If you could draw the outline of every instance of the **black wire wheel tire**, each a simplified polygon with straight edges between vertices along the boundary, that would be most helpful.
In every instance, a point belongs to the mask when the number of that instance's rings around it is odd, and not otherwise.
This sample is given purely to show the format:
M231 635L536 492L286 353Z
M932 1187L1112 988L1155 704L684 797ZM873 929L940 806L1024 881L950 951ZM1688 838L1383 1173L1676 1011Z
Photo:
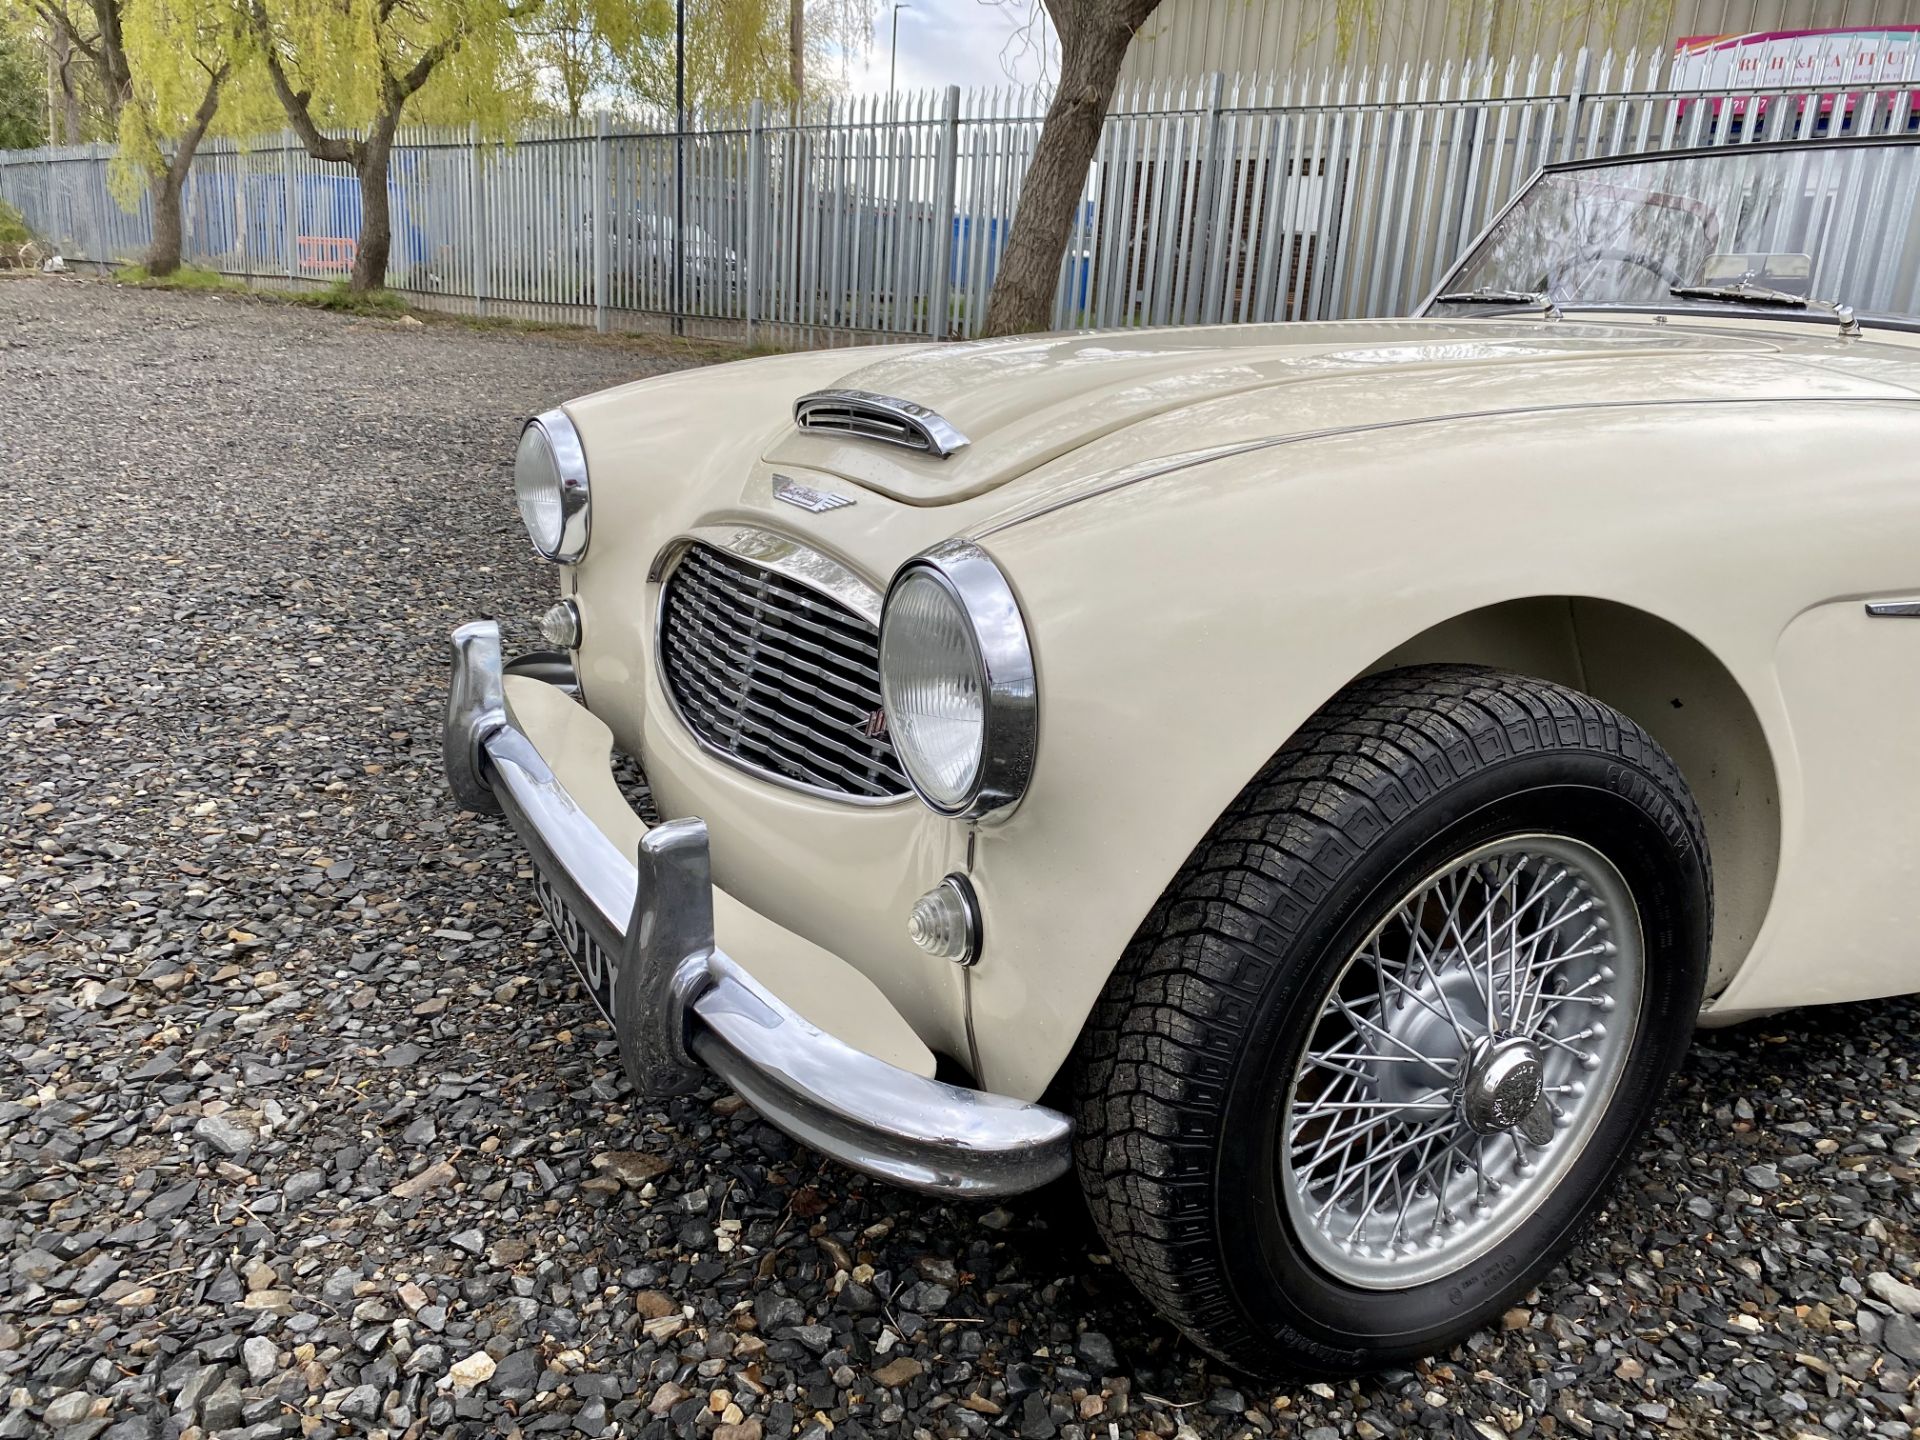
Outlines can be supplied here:
M1212 1354L1252 1374L1353 1374L1426 1356L1474 1331L1542 1277L1599 1207L1688 1044L1701 1000L1710 930L1710 872L1700 817L1673 761L1627 717L1567 687L1494 671L1450 666L1391 671L1359 682L1327 705L1245 791L1197 850L1132 943L1091 1017L1075 1060L1076 1164L1094 1218L1118 1264L1165 1314Z

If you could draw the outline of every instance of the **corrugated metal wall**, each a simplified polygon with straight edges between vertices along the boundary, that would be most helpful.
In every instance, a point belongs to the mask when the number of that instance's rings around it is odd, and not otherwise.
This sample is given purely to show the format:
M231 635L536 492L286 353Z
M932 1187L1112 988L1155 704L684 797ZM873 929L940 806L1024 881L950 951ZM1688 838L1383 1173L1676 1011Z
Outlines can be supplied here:
M1920 0L1469 0L1374 0L1371 22L1344 35L1337 18L1341 0L1165 0L1135 38L1122 73L1123 82L1178 80L1213 72L1254 76L1277 75L1350 65L1390 69L1432 61L1491 58L1497 60L1605 49L1666 51L1681 36L1920 23Z

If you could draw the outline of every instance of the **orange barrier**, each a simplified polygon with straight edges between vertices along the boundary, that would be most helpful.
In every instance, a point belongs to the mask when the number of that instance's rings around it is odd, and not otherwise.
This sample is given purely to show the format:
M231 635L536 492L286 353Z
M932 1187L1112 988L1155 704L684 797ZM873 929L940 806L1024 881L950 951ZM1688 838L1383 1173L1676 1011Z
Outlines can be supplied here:
M351 270L357 251L357 241L351 237L325 236L297 236L298 265L300 269L342 273Z

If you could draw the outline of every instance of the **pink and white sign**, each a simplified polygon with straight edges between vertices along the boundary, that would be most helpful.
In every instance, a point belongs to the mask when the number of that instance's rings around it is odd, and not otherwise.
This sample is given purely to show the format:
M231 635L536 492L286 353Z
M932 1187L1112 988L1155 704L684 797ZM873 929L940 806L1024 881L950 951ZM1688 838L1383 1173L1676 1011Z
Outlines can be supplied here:
M1843 116L1851 114L1866 90L1902 85L1916 79L1920 58L1920 25L1845 29L1752 32L1743 34L1685 37L1676 42L1670 82L1673 89L1712 91L1792 89L1818 90L1819 114L1830 118L1838 105ZM1763 116L1776 97L1732 95L1712 102L1714 114ZM1912 94L1915 109L1920 111L1920 89ZM1801 103L1796 97L1783 101L1790 106Z

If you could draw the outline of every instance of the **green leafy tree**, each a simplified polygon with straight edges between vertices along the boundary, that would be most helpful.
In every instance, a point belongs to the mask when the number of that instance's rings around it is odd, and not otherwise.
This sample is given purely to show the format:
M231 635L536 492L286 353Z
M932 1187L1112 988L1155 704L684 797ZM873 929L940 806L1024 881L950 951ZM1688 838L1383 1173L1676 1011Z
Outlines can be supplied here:
M119 116L115 182L123 197L130 196L144 179L152 218L151 243L144 263L150 275L163 276L178 270L182 252L182 192L197 149L220 114L223 94L248 43L239 12L207 0L93 0L96 9L121 8L118 32L128 77Z
M538 0L517 5L510 0L242 0L264 73L295 134L314 158L349 167L358 178L362 202L360 230L349 285L354 293L379 289L385 281L392 244L388 190L391 150L403 115L419 122L476 122L489 133L501 133L533 104L521 47L523 26L538 8Z
M820 77L811 89L817 94L829 88L835 69L870 44L875 0L686 0L686 89L689 108L737 109L755 98L785 106L801 94L805 74ZM654 115L671 111L675 96L675 0L545 0L522 23L524 57L546 106L577 120L588 110L635 108Z
M0 13L0 150L35 148L46 143L45 60L35 36Z
M92 62L74 48L64 32L49 24L38 0L0 0L0 114L39 117L30 122L29 134L44 134L44 143L63 145L110 138L114 135L114 108L108 104L103 85Z
M686 0L686 98L690 109L737 103L753 98L785 98L787 90L786 5L736 0ZM626 82L634 99L646 106L670 111L675 99L675 8L671 0L648 0L639 6L637 33L626 57Z
M785 105L830 91L835 70L871 44L875 0L686 0L686 96L689 109L736 109L755 99ZM622 68L625 94L646 107L670 111L675 97L675 6L672 0L643 0L633 8L634 22L614 54Z
M82 57L93 72L119 141L113 179L118 200L129 206L144 186L151 206L152 236L144 264L153 275L171 275L180 266L182 242L181 193L197 149L213 121L242 36L231 13L206 0L33 0L34 7L56 45Z
M579 120L586 111L619 100L625 91L626 57L640 40L642 5L601 4L593 0L547 0L522 23L522 50L538 91L569 119Z

